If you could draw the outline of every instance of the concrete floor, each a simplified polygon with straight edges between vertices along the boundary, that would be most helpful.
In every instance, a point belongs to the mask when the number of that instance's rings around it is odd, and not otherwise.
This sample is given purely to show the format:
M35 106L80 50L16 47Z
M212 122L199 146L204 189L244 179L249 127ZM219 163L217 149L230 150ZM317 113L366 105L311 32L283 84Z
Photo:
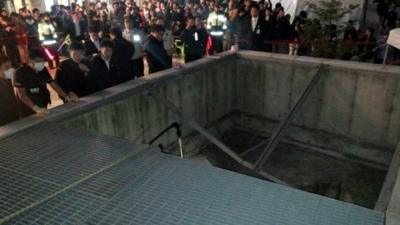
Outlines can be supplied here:
M265 167L266 171L296 188L343 201L370 208L374 207L379 195L387 171L385 171L346 161L310 151L306 148L284 143L280 144L267 163ZM201 151L202 156L195 156L203 161L208 160L212 165L256 177L259 177L250 170L244 168L234 161L213 145L209 145ZM266 138L236 129L224 133L221 140L238 153L242 152L256 145ZM246 155L247 160L254 161L263 149L263 146L255 151Z

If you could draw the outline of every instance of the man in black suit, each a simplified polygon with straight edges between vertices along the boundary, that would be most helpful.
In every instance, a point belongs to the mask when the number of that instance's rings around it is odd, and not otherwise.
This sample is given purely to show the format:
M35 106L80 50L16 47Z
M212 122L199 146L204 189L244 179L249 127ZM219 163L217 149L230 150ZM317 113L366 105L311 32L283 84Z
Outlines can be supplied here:
M64 91L66 93L69 95L81 97L85 96L89 94L87 88L86 78L90 70L90 63L84 59L84 48L81 42L73 42L69 47L70 58L65 60L61 62L56 72L55 76L55 80ZM64 101L68 100L63 98Z
M98 54L100 50L101 39L98 34L99 31L97 27L90 27L89 30L89 38L85 41L84 45L85 51L85 57L90 58L88 59L92 58Z
M168 54L163 45L163 39L164 29L162 26L158 25L153 25L151 28L151 32L149 37L149 41L147 43L145 47L145 52L148 56L146 57L149 67L149 73L153 73L170 68L172 67L169 55Z
M71 37L73 41L82 41L86 32L87 27L85 22L78 13L74 12L72 12L71 15L71 19L68 24L67 27L67 33L72 36Z
M259 51L263 50L264 39L264 35L263 31L264 25L264 21L259 14L259 10L257 7L253 6L250 13L251 17L248 23L250 27L248 35L249 46L250 50Z
M121 29L117 27L116 27L111 30L110 34L111 40L113 44L113 52L115 61L117 65L120 70L120 74L121 82L125 82L134 79L135 75L132 66L133 63L132 58L135 52L134 45L125 39L123 38Z
M87 79L88 89L90 93L94 93L105 89L118 84L122 82L121 81L119 71L112 56L113 54L113 46L112 42L106 40L101 43L100 48L100 54L94 57L91 61L91 70L88 75Z
M268 52L272 52L272 42L274 39L274 30L275 22L274 18L270 9L266 9L265 12L263 26L263 31L265 41L264 44L264 50Z

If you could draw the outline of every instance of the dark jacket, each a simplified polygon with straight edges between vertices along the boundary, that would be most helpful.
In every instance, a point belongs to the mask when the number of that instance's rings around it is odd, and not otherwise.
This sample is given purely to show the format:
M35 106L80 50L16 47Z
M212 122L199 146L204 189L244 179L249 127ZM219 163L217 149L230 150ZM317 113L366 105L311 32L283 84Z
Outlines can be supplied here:
M185 46L185 54L203 56L205 52L205 48L207 41L207 33L200 29L194 28L190 28L192 29L185 29L181 34L181 40L184 42Z
M260 17L259 16L254 30L252 28L252 18L249 19L248 24L249 28L248 37L247 39L249 44L249 49L252 50L259 51L263 49L264 39L264 34L263 30L264 26L264 20Z
M291 31L291 26L289 21L287 18L283 17L284 18L277 19L275 22L275 30L274 28L275 35L275 39L278 40L284 41L289 39Z
M89 38L85 41L84 45L85 51L85 56L89 57L93 55L94 54L95 54L99 53L99 49L97 49L95 45L91 39ZM100 44L102 40L100 38L99 40L99 44Z
M77 36L75 28L75 25L73 21L71 20L69 21L68 21L66 29L67 29L67 33L70 34L72 39L78 38L79 37L83 37L84 33L86 33L87 26L85 21L84 20L80 20L79 22L80 32L81 32L80 36Z
M99 55L94 57L91 61L91 70L88 75L87 78L88 91L91 93L94 93L105 89L115 85L119 84L121 80L118 68L113 58L110 60L109 64L109 68L107 67L105 62L102 57Z
M0 126L2 126L8 123L18 120L19 118L18 108L16 99L13 88L12 89L11 81L3 78L0 78L0 104L2 107L0 111Z
M53 80L46 68L38 72L26 64L22 65L15 73L14 86L18 88L24 88L28 97L37 105L42 108L47 108L48 104L50 104L50 93L47 88L47 84L53 82ZM21 117L26 117L34 114L34 111L27 106L21 101L18 101L20 113Z
M80 97L86 96L88 93L86 80L87 74L79 68L79 64L75 62L71 59L67 59L60 63L55 76L55 80L66 93L73 92ZM86 60L80 63L90 66L90 65Z
M163 42L158 40L151 35L150 35L147 43L145 47L145 52L147 55L147 59L149 67L149 73L153 73L167 69L172 67L169 55L168 54L163 45Z
M121 82L125 82L133 79L134 75L132 63L132 57L134 54L135 48L134 50L134 45L130 42L121 37L122 38L116 38L113 42L113 56L117 66L120 70L120 74Z
M273 16L268 17L270 18L265 18L264 16L263 29L263 33L266 40L273 40L274 38L274 32L275 34L274 28L275 24L275 20Z

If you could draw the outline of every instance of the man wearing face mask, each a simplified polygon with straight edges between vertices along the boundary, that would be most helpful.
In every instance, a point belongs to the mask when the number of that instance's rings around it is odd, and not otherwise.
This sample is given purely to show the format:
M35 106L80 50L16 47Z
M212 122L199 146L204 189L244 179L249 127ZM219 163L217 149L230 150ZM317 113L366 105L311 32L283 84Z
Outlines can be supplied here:
M67 101L76 101L77 97L67 95L55 81L51 77L47 69L44 64L44 60L41 56L39 52L33 52L30 59L29 63L23 65L16 71L15 76L14 85L17 90L17 96L19 107L20 114L22 118L29 116L35 113L48 113L47 107L50 103L50 94L47 88L47 84L49 84L59 96L63 97Z
M0 126L4 125L11 122L18 120L19 118L18 108L16 98L12 86L11 80L14 74L14 70L12 67L10 58L4 57L0 57L0 103L1 107L0 114Z
M184 42L185 46L185 63L188 63L199 59L203 57L205 49L205 44L207 40L207 36L199 29L196 26L194 18L189 18L187 21L187 25L185 29L182 33L181 36L181 40Z
M75 96L82 97L88 95L87 85L86 80L88 75L90 71L90 65L88 61L84 60L84 49L83 45L79 42L73 42L69 47L70 58L63 61L58 68L56 72L55 79L62 89L70 96ZM63 99L65 103L69 99L64 99Z

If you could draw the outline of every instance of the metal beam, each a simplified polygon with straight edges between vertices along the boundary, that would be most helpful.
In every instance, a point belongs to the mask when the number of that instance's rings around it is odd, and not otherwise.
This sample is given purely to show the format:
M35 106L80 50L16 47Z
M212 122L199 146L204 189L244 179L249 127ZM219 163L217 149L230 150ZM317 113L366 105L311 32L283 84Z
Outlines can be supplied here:
M180 118L182 124L187 124L198 132L228 155L237 162L243 166L249 169L253 170L255 169L255 165L251 163L246 161L242 158L235 152L228 147L228 146L208 132L207 130L202 127L196 122L192 120L185 118L181 112L178 107L176 107L173 103L166 99L159 96L152 94L154 93L149 93L149 95L159 102L163 104ZM258 174L276 183L284 185L288 185L288 184L268 173L264 171Z
M316 73L313 77L300 97L297 101L294 106L290 111L285 120L283 120L277 130L273 134L265 149L255 164L255 171L260 172L263 166L275 149L279 142L284 136L287 129L291 123L295 118L302 107L312 92L318 84L323 73L322 73L324 65L321 65L318 69Z

